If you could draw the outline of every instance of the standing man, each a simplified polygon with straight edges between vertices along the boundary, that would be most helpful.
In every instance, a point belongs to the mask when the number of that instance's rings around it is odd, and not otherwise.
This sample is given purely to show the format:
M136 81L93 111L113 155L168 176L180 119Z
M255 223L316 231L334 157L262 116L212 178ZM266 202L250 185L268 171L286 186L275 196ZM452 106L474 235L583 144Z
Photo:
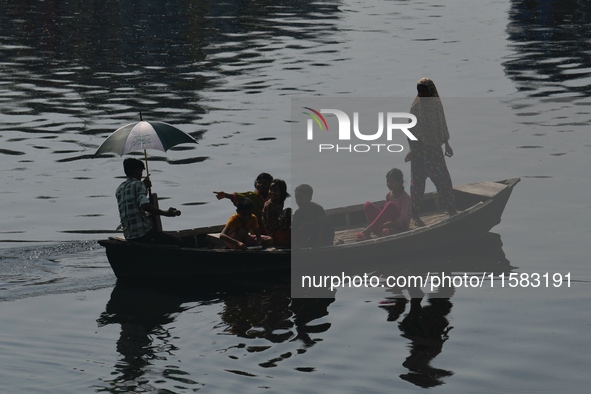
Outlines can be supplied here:
M128 178L116 189L116 195L121 223L126 240L143 243L148 243L174 245L180 245L180 240L177 238L159 231L154 228L145 213L147 212L153 215L158 215L172 217L180 215L181 212L171 207L167 211L163 211L151 204L148 197L147 190L152 185L148 177L141 182L142 175L145 168L143 162L132 158L128 158L123 161L124 171Z

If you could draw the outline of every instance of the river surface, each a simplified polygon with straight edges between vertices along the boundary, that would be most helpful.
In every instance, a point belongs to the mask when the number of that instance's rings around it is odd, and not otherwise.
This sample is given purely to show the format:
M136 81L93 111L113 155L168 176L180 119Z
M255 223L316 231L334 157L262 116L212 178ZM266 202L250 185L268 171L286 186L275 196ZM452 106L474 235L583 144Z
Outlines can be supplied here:
M151 392L156 393L301 392L384 393L396 392L485 393L587 393L591 380L589 373L591 277L589 272L591 157L591 3L579 0L328 1L74 1L0 1L0 315L0 394L31 393ZM499 224L480 244L423 257L440 268L450 260L474 272L560 275L564 280L535 288L524 282L513 288L495 281L493 286L440 288L435 297L414 298L406 289L342 288L331 299L292 299L286 283L222 284L173 290L117 284L98 239L114 234L118 221L114 191L124 178L120 156L92 156L112 130L138 119L167 121L199 140L197 145L181 145L166 152L149 151L150 172L162 206L182 209L182 217L163 219L165 229L179 229L223 223L233 212L230 202L216 200L213 191L251 191L256 174L265 171L292 184L292 99L344 98L413 99L416 81L425 75L435 80L445 108L455 155L447 161L454 184L521 177ZM400 153L361 178L331 165L316 167L317 173L343 180L338 199L318 189L314 199L328 208L384 198L384 177L389 167L400 167L409 183L410 169Z

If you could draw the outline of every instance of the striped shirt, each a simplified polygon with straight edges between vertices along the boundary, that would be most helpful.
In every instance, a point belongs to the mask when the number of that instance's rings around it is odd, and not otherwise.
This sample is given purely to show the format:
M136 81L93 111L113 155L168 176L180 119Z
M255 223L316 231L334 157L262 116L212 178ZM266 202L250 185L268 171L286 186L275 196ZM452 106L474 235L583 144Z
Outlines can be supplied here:
M116 195L122 228L126 239L133 239L141 237L151 230L152 226L141 206L142 205L149 202L147 191L143 182L134 178L128 178L116 189Z

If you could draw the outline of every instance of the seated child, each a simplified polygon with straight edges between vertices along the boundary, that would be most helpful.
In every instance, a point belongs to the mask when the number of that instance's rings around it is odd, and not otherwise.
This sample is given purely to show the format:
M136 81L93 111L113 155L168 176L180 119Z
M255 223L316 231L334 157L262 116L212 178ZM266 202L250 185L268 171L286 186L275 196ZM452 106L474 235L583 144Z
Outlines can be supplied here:
M279 179L275 179L271 183L269 190L269 198L265 203L262 213L262 220L265 231L265 233L273 238L273 245L280 247L290 247L291 243L291 232L290 228L291 220L291 208L283 209L285 200L290 195L287 191L287 186L285 181Z
M299 208L294 213L292 224L292 239L293 247L302 248L313 247L328 246L333 244L335 232L333 227L327 217L323 207L316 203L312 202L313 189L310 185L302 184L295 188L295 199Z
M222 239L230 249L246 249L250 246L262 246L264 242L268 243L268 237L262 238L259 227L257 218L253 213L253 204L251 200L247 198L239 198L236 204L237 208L236 211L237 213L230 217L220 235L220 239Z
M367 239L373 233L379 236L383 236L408 230L411 217L411 209L412 205L410 196L405 192L403 184L403 172L396 168L394 168L386 174L387 186L390 190L386 197L386 204L381 208L370 202L366 202L364 206L365 215L370 225L356 235L356 239L359 241Z
M213 192L216 196L218 200L225 199L223 198L230 199L235 206L240 198L247 198L251 200L253 204L253 212L260 224L262 218L261 214L265 203L268 199L268 195L270 183L273 181L273 177L267 173L260 173L257 177L254 183L255 190L246 192L237 192L230 194L222 191L220 192Z

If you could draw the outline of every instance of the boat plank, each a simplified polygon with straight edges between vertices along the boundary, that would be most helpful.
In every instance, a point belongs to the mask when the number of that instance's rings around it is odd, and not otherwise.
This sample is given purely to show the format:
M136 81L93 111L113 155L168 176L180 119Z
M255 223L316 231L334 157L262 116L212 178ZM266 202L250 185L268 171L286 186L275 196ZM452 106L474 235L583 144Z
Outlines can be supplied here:
M478 182L480 183L475 183L457 186L456 185L455 189L467 193L480 195L486 197L493 197L499 193L499 192L507 187L507 185L501 184L494 182Z
M339 230L335 232L335 244L340 244L344 243L346 244L356 242L356 234L361 231L366 227L357 226L346 229ZM440 222L444 220L450 216L444 210L440 210L425 214L421 215L421 218L426 226ZM409 230L417 229L417 226L413 223L411 223ZM372 235L372 238L376 238L376 236Z

